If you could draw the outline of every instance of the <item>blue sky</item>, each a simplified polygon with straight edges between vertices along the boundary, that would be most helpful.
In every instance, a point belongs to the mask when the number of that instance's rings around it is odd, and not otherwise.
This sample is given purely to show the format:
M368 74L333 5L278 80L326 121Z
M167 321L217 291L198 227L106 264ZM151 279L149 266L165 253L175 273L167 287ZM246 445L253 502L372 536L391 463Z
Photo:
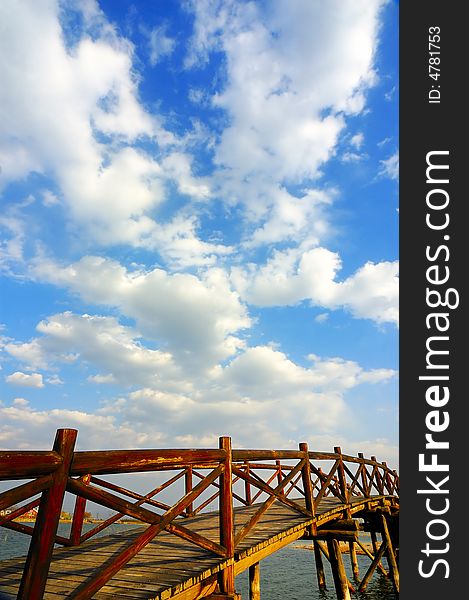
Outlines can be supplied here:
M373 0L278 0L274 2L217 0L171 2L68 0L7 0L0 4L1 33L0 230L0 448L48 448L58 427L78 427L80 448L214 446L219 435L232 435L235 446L292 448L303 439L320 451L340 444L345 452L372 454L398 465L398 2Z

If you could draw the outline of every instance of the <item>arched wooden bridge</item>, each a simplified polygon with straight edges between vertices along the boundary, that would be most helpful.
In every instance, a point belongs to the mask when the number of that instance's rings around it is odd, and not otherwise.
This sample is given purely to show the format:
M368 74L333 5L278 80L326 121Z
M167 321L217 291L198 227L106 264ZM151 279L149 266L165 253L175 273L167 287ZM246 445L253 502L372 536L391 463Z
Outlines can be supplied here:
M398 552L399 479L397 473L375 459L344 455L338 447L332 453L310 452L304 442L297 450L232 450L230 437L221 437L218 449L166 449L74 452L77 430L62 429L57 431L52 451L0 451L0 481L12 482L11 487L0 494L0 526L32 536L28 556L0 561L0 598L30 600L68 598L176 600L239 598L235 590L235 576L249 568L250 600L260 600L259 562L265 557L299 538L312 539L319 587L326 587L323 556L330 562L337 598L344 600L365 589L373 573L379 570L391 579L397 596L399 591ZM147 473L140 486L151 478L153 487L147 494L128 489L127 481L105 480L102 475ZM58 535L57 529L66 491L76 496L69 538ZM113 511L112 516L85 532L83 525L87 500ZM121 533L103 536L103 530L123 517L137 519L136 527ZM339 545L344 540L348 542L354 582L347 578ZM371 561L367 573L359 574L356 552L359 545ZM33 528L17 519L37 506L39 511ZM373 550L366 548L357 536L361 527L370 532Z

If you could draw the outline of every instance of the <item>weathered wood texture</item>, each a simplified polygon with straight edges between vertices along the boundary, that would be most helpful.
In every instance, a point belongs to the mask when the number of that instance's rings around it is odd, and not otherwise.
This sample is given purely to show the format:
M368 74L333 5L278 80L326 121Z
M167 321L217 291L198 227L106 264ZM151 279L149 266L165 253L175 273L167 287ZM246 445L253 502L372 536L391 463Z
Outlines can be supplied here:
M98 600L126 599L153 599L184 598L198 598L201 583L220 572L231 561L217 556L167 532L162 532L145 546L97 592L92 597ZM138 526L132 531L94 539L75 547L56 549L53 555L44 598L48 600L68 597L77 586L86 584L102 568L114 563L116 558L151 527ZM254 529L243 539L231 560L237 574L283 546L281 541L300 537L312 520L277 501L268 512L264 513ZM0 592L5 593L7 598L15 598L25 559L12 559L0 563ZM191 531L216 542L218 538L218 513L209 513L185 519L183 524ZM343 507L337 498L325 498L318 508L315 519L322 525L341 518ZM240 530L258 510L259 505L234 509L235 528ZM357 515L372 505L379 506L379 499L370 500L357 498L351 506L352 514Z
M337 446L334 453L310 452L304 442L298 450L232 450L230 437L221 437L218 449L169 449L87 452L73 452L76 430L58 430L52 452L0 452L0 480L33 479L0 493L0 509L16 505L11 512L0 517L0 525L32 536L28 558L0 562L0 596L31 600L69 597L77 600L123 598L193 600L215 594L235 597L235 575L250 568L252 596L258 596L258 563L265 557L301 537L314 540L318 578L323 579L321 551L331 563L338 597L346 599L351 585L344 575L342 558L338 550L338 539L349 540L354 577L358 580L354 541L359 543L356 517L363 517L372 532L380 531L384 545L368 555L373 563L365 577L364 586L376 567L383 570L380 560L385 550L395 590L399 587L397 559L398 474L373 458L345 456ZM150 492L143 494L104 480L97 475L160 471L162 478ZM56 532L65 491L76 495L70 538L59 537ZM114 511L105 521L86 533L82 529L87 500ZM142 523L131 532L97 539L93 537L125 515ZM40 509L34 528L13 520L37 505ZM176 486L165 501L160 494L181 480L182 492ZM53 550L54 543L67 547ZM329 550L320 543L324 539Z

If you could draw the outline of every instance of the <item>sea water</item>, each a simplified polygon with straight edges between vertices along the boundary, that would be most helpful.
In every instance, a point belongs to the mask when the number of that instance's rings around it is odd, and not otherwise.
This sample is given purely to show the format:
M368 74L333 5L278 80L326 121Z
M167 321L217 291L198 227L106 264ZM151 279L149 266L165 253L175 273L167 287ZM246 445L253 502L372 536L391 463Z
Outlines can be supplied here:
M314 559L314 551L304 543L296 542L282 549L262 560L260 564L261 590L261 600L336 600L333 581L327 560L323 560L327 583L327 590L318 589ZM0 560L27 554L30 537L23 534L0 527ZM395 595L390 581L376 570L365 592L352 595L362 600L395 600ZM241 594L243 600L247 600L249 596L248 572L246 571L236 578L236 591ZM106 535L113 533L120 532L136 526L131 524L113 524L98 535ZM362 555L357 556L361 576L364 575L370 563L370 559ZM70 533L70 523L59 523L58 534L67 537ZM344 564L350 580L353 582L351 572L349 554L343 554ZM84 532L90 529L96 525L84 523Z

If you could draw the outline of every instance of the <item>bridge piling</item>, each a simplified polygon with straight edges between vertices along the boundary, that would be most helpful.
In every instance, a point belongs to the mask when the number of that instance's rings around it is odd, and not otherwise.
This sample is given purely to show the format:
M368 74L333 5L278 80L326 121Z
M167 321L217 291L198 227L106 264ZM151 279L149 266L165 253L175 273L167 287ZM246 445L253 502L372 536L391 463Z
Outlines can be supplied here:
M327 543L329 554L329 558L334 581L337 598L339 600L351 600L348 580L346 574L341 552L338 540L333 538L328 538Z
M385 514L381 513L380 515L381 521L383 540L385 544L386 548L386 555L389 567L391 578L395 592L399 594L400 585L399 584L399 572L398 567L390 534Z
M258 562L249 567L249 600L261 600L260 574L260 563Z
M313 545L315 560L318 586L320 590L327 590L326 584L326 580L322 558L321 551L318 540L313 540Z

